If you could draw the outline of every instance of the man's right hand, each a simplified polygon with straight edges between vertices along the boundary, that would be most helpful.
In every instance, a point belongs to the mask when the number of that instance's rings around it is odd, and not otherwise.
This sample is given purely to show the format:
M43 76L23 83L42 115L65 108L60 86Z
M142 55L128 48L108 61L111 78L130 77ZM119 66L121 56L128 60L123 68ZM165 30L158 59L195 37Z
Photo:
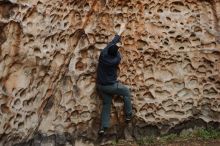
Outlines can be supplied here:
M120 27L120 29L118 33L118 35L121 35L124 31L126 28L127 23L122 23Z

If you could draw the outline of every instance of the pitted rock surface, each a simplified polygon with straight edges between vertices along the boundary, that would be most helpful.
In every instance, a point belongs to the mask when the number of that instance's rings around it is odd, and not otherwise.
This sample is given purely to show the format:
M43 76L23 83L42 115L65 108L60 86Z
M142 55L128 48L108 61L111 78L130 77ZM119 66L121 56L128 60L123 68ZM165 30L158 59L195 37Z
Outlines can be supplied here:
M132 101L135 122L133 126L142 127L146 125L152 125L158 131L166 132L183 122L193 118L202 120L206 123L213 122L219 122L220 116L220 8L219 0L125 0L121 1L117 0L67 0L63 1L57 0L0 0L0 82L0 134L1 144L14 143L27 141L35 136L38 132L50 135L68 132L76 136L86 137L92 141L96 139L99 126L102 101L98 95L95 87L96 71L100 50L111 40L123 22L127 22L126 30L122 35L120 46L122 61L120 65L119 80L130 87L132 95ZM111 130L116 125L124 125L123 101L114 97L111 118Z

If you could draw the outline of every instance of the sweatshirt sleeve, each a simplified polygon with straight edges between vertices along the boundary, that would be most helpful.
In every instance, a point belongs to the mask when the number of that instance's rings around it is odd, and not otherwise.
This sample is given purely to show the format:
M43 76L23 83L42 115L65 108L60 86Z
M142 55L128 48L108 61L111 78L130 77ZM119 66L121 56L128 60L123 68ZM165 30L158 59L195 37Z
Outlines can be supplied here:
M114 45L116 45L119 41L120 43L120 36L117 34L116 34L112 41L108 43L106 47L103 49L103 53L106 54L107 53L109 48Z

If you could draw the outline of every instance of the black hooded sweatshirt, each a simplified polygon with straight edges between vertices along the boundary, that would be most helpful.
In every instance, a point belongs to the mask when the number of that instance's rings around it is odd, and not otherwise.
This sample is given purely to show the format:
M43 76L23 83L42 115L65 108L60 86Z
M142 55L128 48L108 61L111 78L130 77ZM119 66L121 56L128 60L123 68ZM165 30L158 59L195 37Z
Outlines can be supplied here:
M97 72L97 84L104 85L111 85L117 82L117 67L119 64L121 60L120 52L119 54L118 50L115 56L113 56L107 53L110 52L107 50L112 48L111 47L115 45L120 41L120 37L119 35L115 35L115 36L111 42L102 50L100 55L99 58L99 62Z

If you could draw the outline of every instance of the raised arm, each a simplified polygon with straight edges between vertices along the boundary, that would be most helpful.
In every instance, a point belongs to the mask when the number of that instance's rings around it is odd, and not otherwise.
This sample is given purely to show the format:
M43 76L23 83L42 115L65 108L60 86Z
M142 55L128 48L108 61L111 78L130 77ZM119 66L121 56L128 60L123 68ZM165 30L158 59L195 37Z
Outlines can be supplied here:
M126 28L126 23L122 23L120 27L120 29L118 33L118 35L121 35L124 31Z
M120 37L121 39L120 35L124 32L126 25L126 23L122 23L120 27L120 30L119 31L115 36L112 41L108 43L106 47L103 49L106 51L112 46L118 44L116 43L120 42Z

